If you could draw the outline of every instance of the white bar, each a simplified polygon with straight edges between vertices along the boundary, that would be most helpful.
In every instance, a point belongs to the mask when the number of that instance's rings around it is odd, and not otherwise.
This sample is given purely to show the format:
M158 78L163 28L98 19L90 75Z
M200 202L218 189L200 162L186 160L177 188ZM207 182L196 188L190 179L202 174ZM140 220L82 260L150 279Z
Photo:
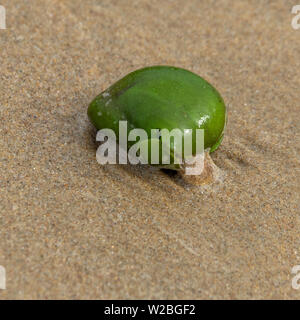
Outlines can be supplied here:
M0 29L6 29L6 11L5 7L0 5Z
M4 290L6 289L6 271L4 267L2 266L0 266L0 291L1 289Z

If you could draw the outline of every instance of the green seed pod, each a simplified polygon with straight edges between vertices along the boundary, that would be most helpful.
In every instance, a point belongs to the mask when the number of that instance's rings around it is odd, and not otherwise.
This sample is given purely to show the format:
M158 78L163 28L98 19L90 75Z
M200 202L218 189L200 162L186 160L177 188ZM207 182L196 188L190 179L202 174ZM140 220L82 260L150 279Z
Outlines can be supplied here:
M184 69L168 66L153 66L134 71L115 83L95 98L88 107L88 115L94 126L98 129L111 128L119 136L119 129L118 125L120 120L128 120L128 131L135 128L140 128L145 130L150 138L152 129L167 129L171 131L176 128L182 130L191 129L194 138L196 129L204 129L204 148L212 152L217 149L222 140L226 121L226 108L223 99L214 87L198 75ZM176 146L170 142L171 164L164 166L161 157L159 164L163 167L179 170L181 166L174 164ZM197 151L194 142L192 148L193 155ZM128 142L128 149L132 144ZM149 138L150 145L153 139Z

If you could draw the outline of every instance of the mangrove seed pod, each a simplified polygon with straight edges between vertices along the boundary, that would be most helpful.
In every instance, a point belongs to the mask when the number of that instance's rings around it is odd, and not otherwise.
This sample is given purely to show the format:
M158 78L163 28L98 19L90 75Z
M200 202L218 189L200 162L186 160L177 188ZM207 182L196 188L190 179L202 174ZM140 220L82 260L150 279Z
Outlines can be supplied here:
M178 129L183 132L187 129L191 129L194 138L196 129L204 129L204 149L212 152L217 149L222 140L226 121L226 108L223 99L214 87L198 75L184 69L168 66L154 66L137 70L122 78L99 95L90 103L88 110L88 115L92 123L97 129L110 128L119 136L119 120L126 120L128 124L128 131L135 128L143 128L151 138L151 129L168 130ZM159 166L179 170L183 167L174 163L176 146L173 141L170 145L171 164L163 165L161 156L159 160ZM195 143L193 141L192 152L195 156L196 150ZM148 138L149 145L156 139ZM129 141L128 148L132 145ZM161 138L159 144L161 150Z

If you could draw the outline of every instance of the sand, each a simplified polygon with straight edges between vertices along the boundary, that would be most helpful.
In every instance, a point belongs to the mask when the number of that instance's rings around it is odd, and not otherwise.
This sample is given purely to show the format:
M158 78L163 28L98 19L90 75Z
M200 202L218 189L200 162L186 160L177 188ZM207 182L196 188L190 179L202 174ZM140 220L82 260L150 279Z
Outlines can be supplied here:
M41 1L1 0L6 9L7 30L0 30L0 133L0 263L6 270L6 290L0 290L0 299L294 299L300 299L300 291L292 288L292 267L300 264L300 208L299 204L300 182L300 102L299 98L300 76L300 31L291 27L293 1L178 1L51 0ZM144 166L116 165L100 166L96 160L95 132L86 115L87 106L96 95L127 73L141 67L159 64L173 65L188 69L202 76L215 86L222 95L228 108L228 125L223 144L211 157L223 173L223 178L211 185L191 187L175 175Z

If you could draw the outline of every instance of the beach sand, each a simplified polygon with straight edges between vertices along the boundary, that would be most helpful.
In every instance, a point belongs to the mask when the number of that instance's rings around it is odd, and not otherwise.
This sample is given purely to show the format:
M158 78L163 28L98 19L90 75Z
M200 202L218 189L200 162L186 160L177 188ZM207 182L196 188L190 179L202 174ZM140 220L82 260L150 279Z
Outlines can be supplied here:
M3 0L1 4L6 8L7 30L0 30L0 263L6 270L6 290L0 290L0 299L294 299L300 299L300 291L292 288L292 267L300 264L300 135L300 50L300 31L291 27L293 1L178 1L51 0L39 1ZM172 65L188 69L202 76L219 90L228 108L228 125L223 143L211 157L222 172L222 178L211 185L192 187L174 174L143 166L117 165L100 166L96 160L96 132L85 115L89 103L97 94L131 71L149 65Z

